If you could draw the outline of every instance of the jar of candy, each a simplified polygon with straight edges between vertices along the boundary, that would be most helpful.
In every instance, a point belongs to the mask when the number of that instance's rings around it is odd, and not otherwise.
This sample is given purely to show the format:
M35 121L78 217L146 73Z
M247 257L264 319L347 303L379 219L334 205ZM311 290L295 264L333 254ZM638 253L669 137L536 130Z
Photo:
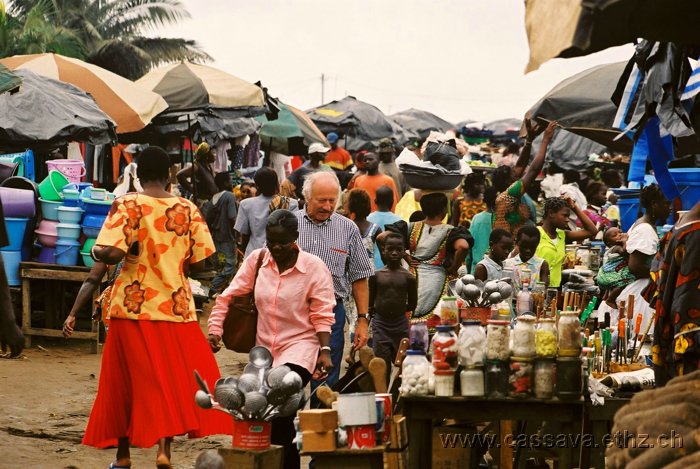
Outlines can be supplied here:
M554 395L556 375L556 366L554 358L539 358L535 360L534 369L534 376L533 393L535 398L542 399L551 399Z
M428 384L431 366L422 350L408 350L402 365L402 373L401 377L402 381L400 392L407 395L428 395Z
M536 353L538 357L547 358L552 358L556 357L557 351L557 332L554 318L543 318L538 321L535 335L536 339Z
M560 315L558 326L558 344L559 356L579 357L581 351L582 344L581 337L581 327L578 312L572 311L563 311Z
M415 323L411 325L410 330L409 336L410 348L413 350L422 350L424 354L428 352L429 338L429 332L427 324L423 322L419 323Z
M483 397L485 392L484 381L484 373L482 367L472 366L467 366L460 372L460 381L461 395L469 397Z
M533 357L536 353L535 330L534 326L535 318L529 315L522 315L517 317L515 325L513 329L513 340L512 351L513 355L521 357Z
M510 339L510 321L502 320L489 320L487 326L487 343L486 358L490 360L496 360L507 361L510 357L510 347L509 343Z
M459 312L457 302L457 298L453 296L445 296L441 298L440 311L441 324L445 325L454 326L458 325Z
M509 386L509 393L510 397L523 398L530 397L532 386L533 363L532 358L512 356L510 363Z
M434 373L435 385L435 396L442 397L450 397L454 395L454 390L455 370L438 370L436 369Z
M486 360L484 369L485 381L485 395L489 398L502 398L508 396L509 378L509 361L491 360Z
M454 374L458 364L458 353L459 349L457 336L454 331L453 327L445 325L438 325L436 334L433 336L432 345L432 364L435 371L442 370L452 370Z
M486 342L487 338L485 330L481 325L480 321L463 321L460 329L459 338L459 364L466 367L473 366L482 365L486 348Z

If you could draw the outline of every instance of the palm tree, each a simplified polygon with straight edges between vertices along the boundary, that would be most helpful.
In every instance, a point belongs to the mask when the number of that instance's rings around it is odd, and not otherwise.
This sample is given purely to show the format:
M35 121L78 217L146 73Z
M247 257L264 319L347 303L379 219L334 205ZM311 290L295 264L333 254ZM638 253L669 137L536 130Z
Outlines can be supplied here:
M0 56L8 56L20 53L30 54L51 51L65 55L80 58L84 57L84 49L80 38L69 28L54 25L47 20L47 14L49 10L48 1L40 0L27 11L22 21L16 17L5 12L4 4L0 1Z
M47 22L57 27L62 27L74 32L80 40L84 48L83 57L72 55L90 62L133 80L137 79L154 67L164 63L185 59L197 62L211 60L210 56L201 50L195 41L178 38L149 37L146 34L155 32L159 26L174 24L190 15L179 0L41 0L41 4L47 4L46 15ZM21 22L25 21L36 4L36 0L14 0L12 4L12 14Z

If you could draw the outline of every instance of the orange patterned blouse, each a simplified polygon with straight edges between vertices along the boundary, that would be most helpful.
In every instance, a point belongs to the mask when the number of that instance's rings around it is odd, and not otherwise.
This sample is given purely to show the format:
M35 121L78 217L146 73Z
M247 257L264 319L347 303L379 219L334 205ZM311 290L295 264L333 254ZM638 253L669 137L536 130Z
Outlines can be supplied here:
M207 226L196 206L188 200L178 197L156 198L141 194L128 194L115 201L96 241L96 245L113 246L127 252L121 272L113 284L109 317L125 319L179 322L197 321L193 296L184 269L185 262L193 263L201 261L214 253L214 245Z

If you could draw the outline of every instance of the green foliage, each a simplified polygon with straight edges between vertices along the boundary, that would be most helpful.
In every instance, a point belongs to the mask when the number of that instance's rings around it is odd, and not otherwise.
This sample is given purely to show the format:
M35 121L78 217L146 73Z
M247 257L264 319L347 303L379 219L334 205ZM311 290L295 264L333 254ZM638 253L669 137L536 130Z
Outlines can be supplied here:
M179 0L38 0L14 0L8 13L0 12L0 55L5 56L20 54L51 52L86 60L130 79L135 80L157 65L184 59L200 62L212 60L194 41L178 38L150 37L162 26L176 23L190 15Z

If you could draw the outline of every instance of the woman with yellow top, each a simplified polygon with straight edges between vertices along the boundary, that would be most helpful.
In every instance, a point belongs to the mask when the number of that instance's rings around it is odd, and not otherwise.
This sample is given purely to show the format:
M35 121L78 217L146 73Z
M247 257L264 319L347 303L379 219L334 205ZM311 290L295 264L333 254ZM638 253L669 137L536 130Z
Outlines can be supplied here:
M545 200L542 224L539 228L541 236L535 255L547 261L550 269L550 287L559 287L561 283L562 271L562 266L565 256L565 245L574 242L580 242L592 237L597 233L596 227L583 210L570 198L553 197ZM583 229L573 230L568 229L571 209L583 223Z
M159 147L148 147L141 155L137 171L144 192L126 194L114 202L91 253L95 260L113 266L124 259L122 268L112 287L109 312L110 326L104 349L97 395L82 443L102 449L117 446L116 460L109 467L123 469L131 466L129 446L150 447L158 443L156 466L161 469L170 468L170 445L175 435L187 434L191 437L201 437L213 434L232 434L232 420L221 413L204 411L196 406L193 397L198 387L193 374L196 369L212 386L220 376L216 361L199 325L187 272L200 270L204 260L214 253L214 244L200 212L192 202L166 192L170 162L167 153Z

